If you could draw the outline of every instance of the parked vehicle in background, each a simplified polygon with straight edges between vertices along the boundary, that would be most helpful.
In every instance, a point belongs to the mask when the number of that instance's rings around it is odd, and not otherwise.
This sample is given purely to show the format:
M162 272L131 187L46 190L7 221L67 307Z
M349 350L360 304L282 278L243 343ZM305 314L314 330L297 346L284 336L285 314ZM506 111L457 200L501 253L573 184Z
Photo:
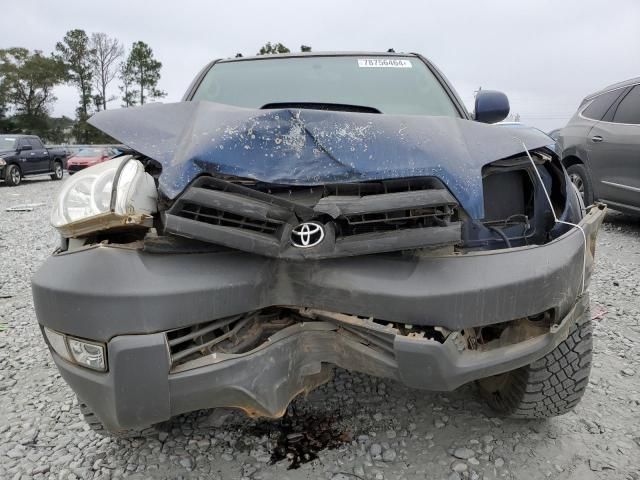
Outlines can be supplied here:
M551 130L548 134L548 136L552 138L553 140L557 142L558 139L562 130L562 128L556 128L558 129Z
M70 175L78 171L105 161L112 158L120 153L118 149L111 147L86 147L81 149L75 154L70 157L67 162L67 169Z
M18 186L25 176L46 174L50 174L51 179L56 180L62 179L65 166L66 152L62 149L46 148L38 136L31 135L0 135L0 179L10 186Z
M531 129L549 138L549 142L548 146L551 150L556 151L556 140L541 130L535 127L531 126L518 122L500 122L495 125L511 128Z
M573 182L581 193L587 206L597 200L601 200L617 210L636 214L640 213L640 77L612 85L585 98L573 117L560 133L558 141L562 159Z
M72 147L67 145L61 144L57 144L59 145L48 145L47 148L52 149L60 150L64 152L65 156L67 159L77 152L79 150L72 150Z

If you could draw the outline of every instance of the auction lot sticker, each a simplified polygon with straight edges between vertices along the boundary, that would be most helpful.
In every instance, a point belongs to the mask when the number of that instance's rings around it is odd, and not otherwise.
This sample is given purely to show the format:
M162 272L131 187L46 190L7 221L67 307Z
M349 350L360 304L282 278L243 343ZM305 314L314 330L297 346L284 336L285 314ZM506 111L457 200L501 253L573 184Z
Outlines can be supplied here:
M363 59L359 59L357 60L359 68L412 68L411 60L406 59L384 58L367 58Z

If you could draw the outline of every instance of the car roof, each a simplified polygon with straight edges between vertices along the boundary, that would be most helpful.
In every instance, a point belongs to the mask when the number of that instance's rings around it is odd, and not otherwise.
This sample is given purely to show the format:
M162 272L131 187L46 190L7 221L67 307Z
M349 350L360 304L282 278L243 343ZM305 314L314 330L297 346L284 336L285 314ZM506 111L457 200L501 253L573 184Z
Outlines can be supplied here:
M12 134L8 133L6 134L0 134L0 137L23 138L39 138L35 135L23 134Z
M631 85L640 84L640 77L636 77L631 79L615 83L593 93L586 96L583 101L587 101L606 92L627 87Z
M260 60L276 58L287 58L310 57L327 57L350 56L360 56L364 57L369 56L374 56L378 57L382 56L395 57L413 57L417 59L418 55L414 53L392 52L353 51L328 51L324 52L296 52L277 54L256 55L244 57L232 57L219 60L220 63L225 62L229 62L253 60Z

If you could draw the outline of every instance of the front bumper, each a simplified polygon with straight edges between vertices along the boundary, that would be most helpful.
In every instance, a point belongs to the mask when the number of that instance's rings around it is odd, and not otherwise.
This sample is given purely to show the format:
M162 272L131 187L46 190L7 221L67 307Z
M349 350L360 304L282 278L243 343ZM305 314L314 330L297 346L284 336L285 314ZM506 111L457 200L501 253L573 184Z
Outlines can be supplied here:
M169 359L164 334L125 335L114 338L108 345L109 373L99 373L69 363L53 352L53 358L63 377L83 402L89 405L107 428L114 431L152 425L181 413L213 407L236 407L253 416L281 417L294 396L310 391L331 378L328 364L381 377L398 380L411 387L435 391L450 391L465 383L525 366L551 351L566 338L570 328L588 308L588 295L581 297L565 318L551 332L520 343L495 349L488 352L461 351L452 337L444 343L398 336L393 343L393 355L384 354L361 343L343 332L334 324L323 322L302 323L281 331L260 347L246 354L233 355L206 366L169 375Z
M280 416L293 397L327 380L326 363L398 380L413 387L435 390L451 390L467 382L523 366L546 354L565 338L571 326L587 307L588 297L581 294L583 264L585 260L587 281L592 268L595 237L605 211L594 207L581 223L587 239L586 253L581 231L575 229L545 245L458 256L428 257L376 256L302 262L291 262L234 252L153 255L123 248L101 246L51 257L33 278L34 303L40 324L74 336L108 342L108 373L96 373L71 364L53 354L61 373L81 399L89 405L108 428L116 430L152 424L190 410L220 406L240 407L252 415ZM526 317L552 309L561 321L546 334L512 345L485 352L461 351L453 340L442 342L396 336L387 355L359 342L331 322L304 322L285 329L251 352L223 358L207 366L172 374L165 331L274 305L295 305L417 325L441 326L453 331Z

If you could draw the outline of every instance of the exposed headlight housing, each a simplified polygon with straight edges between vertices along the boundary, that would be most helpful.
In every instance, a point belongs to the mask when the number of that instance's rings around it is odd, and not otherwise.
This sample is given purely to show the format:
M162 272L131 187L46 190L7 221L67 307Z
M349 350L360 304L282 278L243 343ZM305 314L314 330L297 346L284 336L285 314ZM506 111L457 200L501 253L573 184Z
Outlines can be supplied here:
M152 216L157 210L157 193L153 177L145 172L143 164L129 156L123 156L85 169L68 178L57 197L51 215L51 223L66 237L75 237L102 230L134 225L151 227L152 223Z
M67 361L90 369L102 372L107 370L106 352L104 344L89 341L65 335L45 327L44 332L50 346L58 355Z

